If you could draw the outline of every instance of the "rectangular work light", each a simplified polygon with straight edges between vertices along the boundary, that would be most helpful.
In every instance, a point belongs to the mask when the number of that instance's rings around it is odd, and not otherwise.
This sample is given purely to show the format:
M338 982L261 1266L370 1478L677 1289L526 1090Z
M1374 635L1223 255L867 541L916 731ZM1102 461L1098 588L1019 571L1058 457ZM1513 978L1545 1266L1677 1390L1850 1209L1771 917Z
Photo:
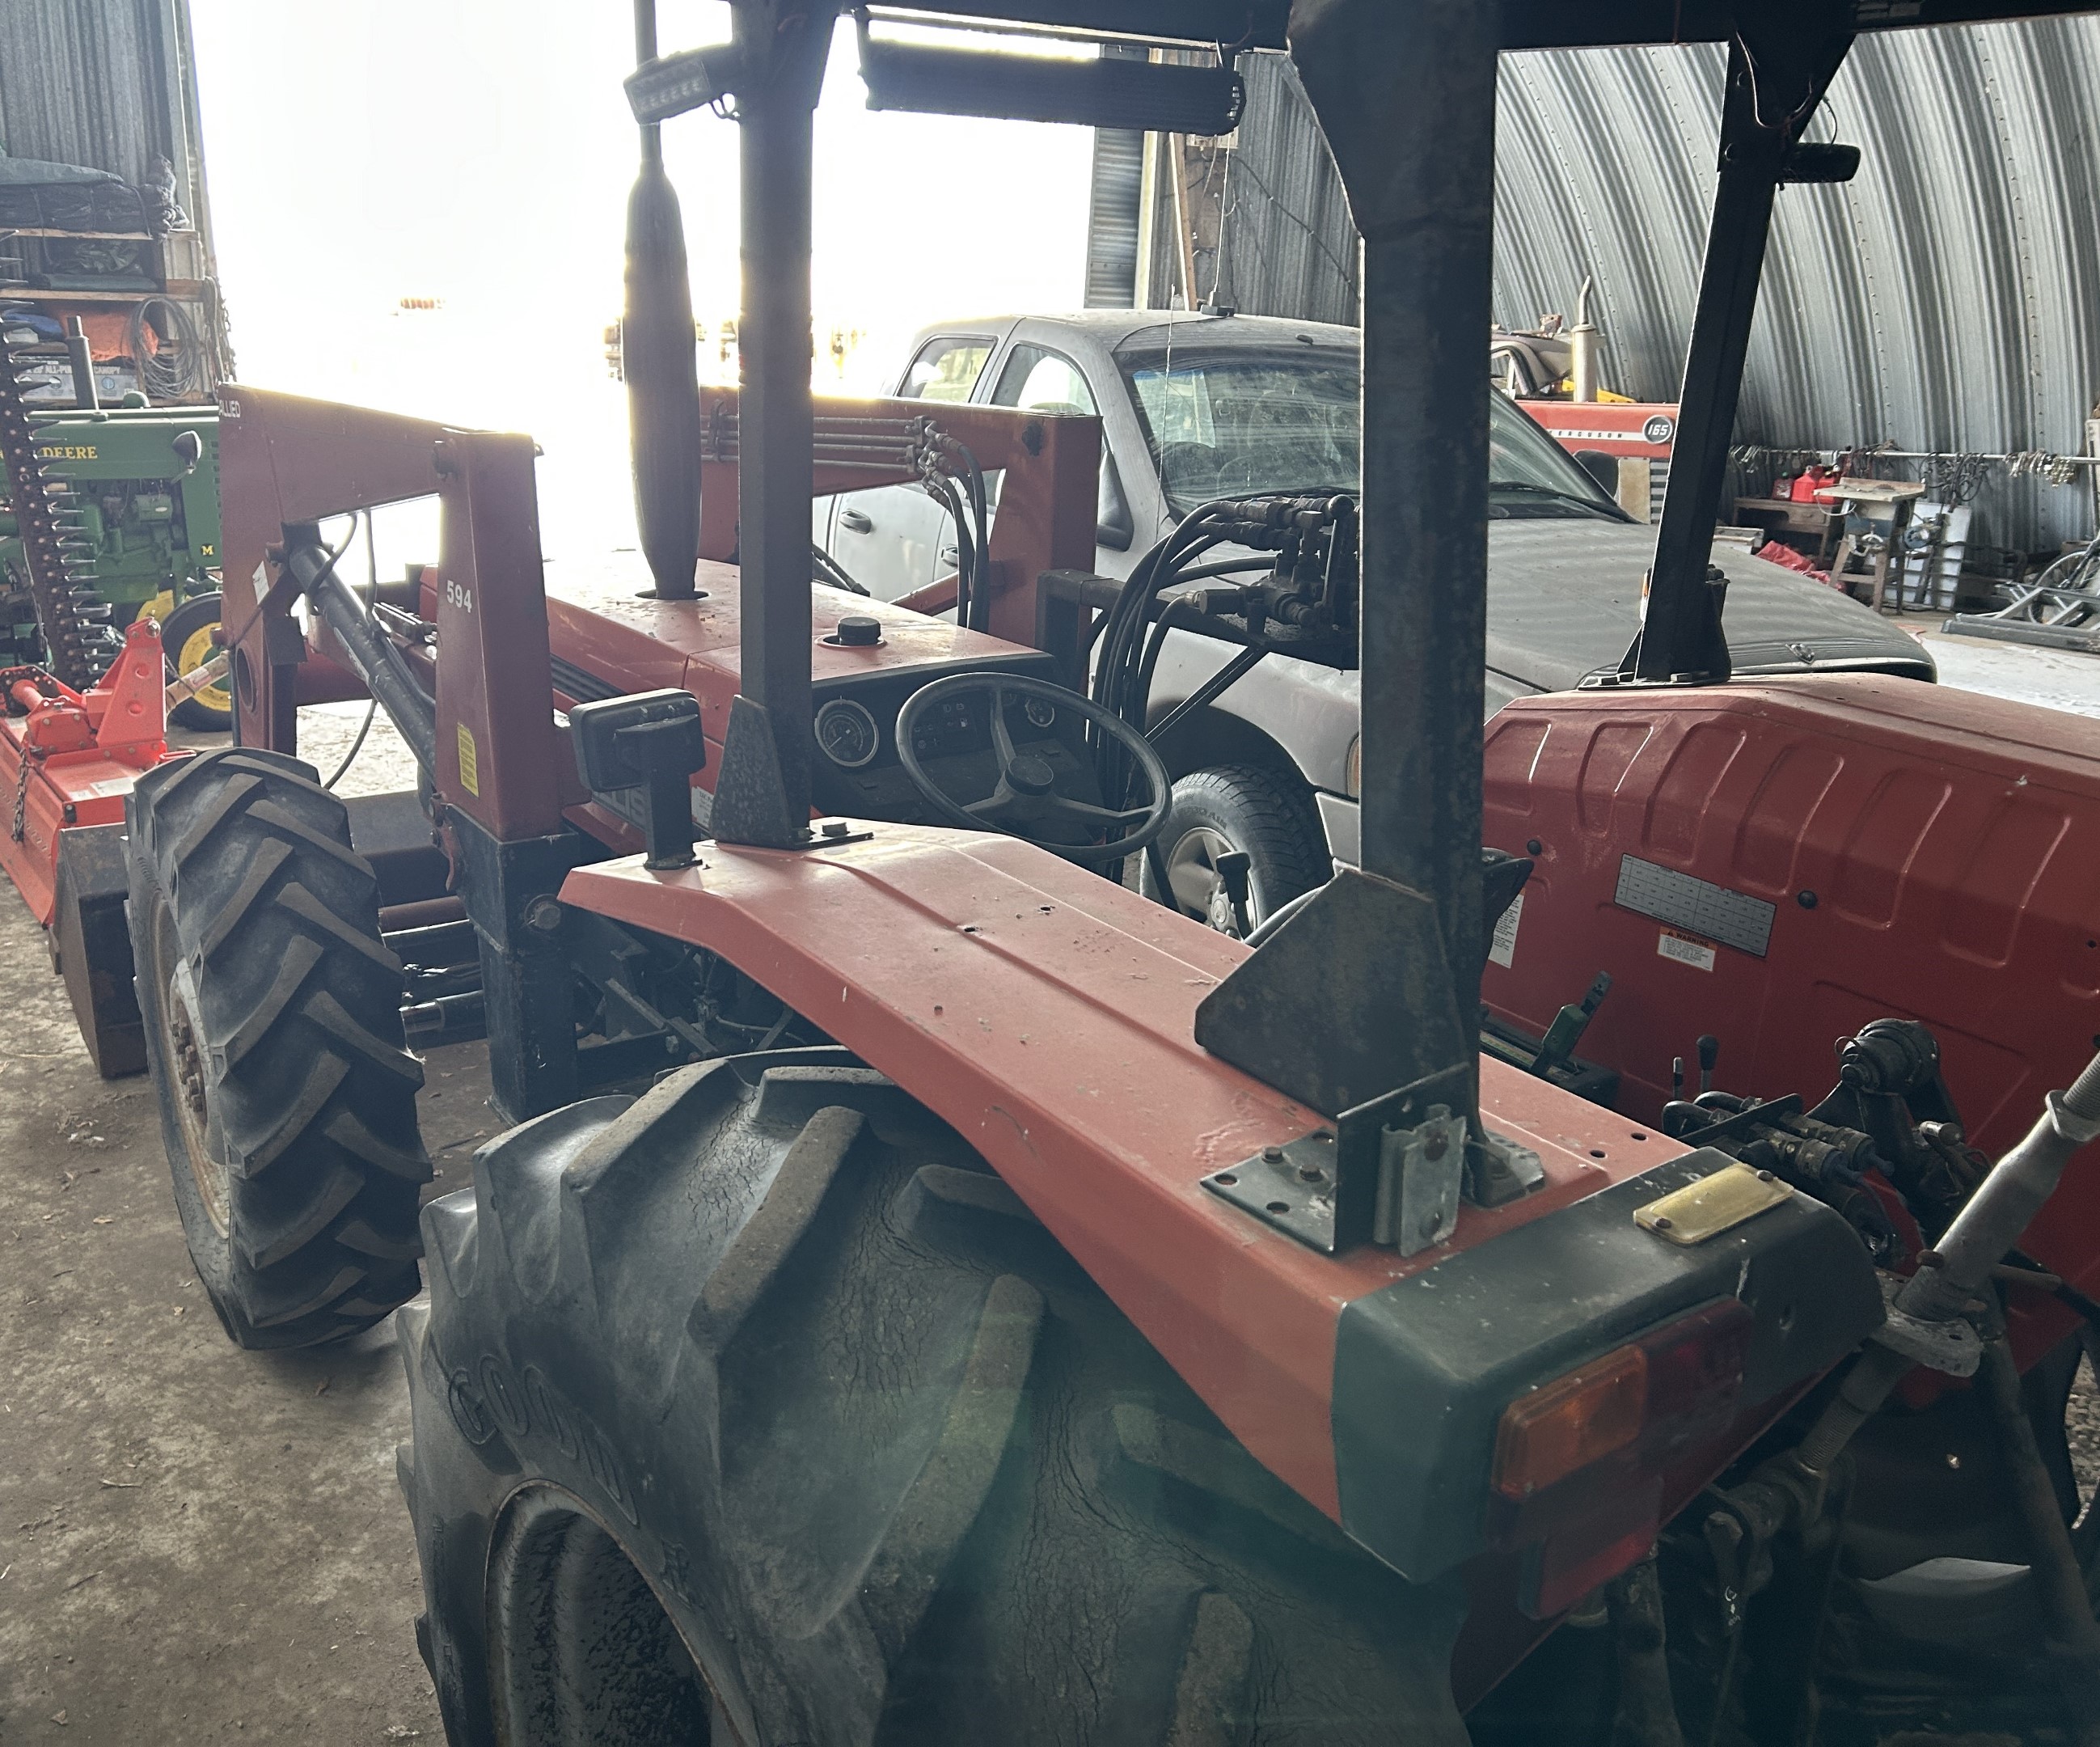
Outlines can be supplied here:
M1229 66L1191 66L1110 58L1075 60L933 47L874 38L863 24L860 37L861 71L870 108L1208 136L1230 133L1238 125L1244 103L1244 85Z

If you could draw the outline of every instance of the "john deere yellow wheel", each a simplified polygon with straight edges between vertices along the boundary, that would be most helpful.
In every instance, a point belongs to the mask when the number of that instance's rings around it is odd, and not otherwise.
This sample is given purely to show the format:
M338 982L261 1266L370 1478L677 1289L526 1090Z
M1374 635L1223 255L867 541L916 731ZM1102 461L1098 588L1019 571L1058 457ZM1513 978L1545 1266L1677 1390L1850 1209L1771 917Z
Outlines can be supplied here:
M220 624L222 596L214 593L192 597L178 607L162 620L162 637L171 679L177 678L206 664L218 651L214 637ZM170 719L183 726L200 730L224 730L231 725L232 704L230 690L223 682L201 691L173 708Z

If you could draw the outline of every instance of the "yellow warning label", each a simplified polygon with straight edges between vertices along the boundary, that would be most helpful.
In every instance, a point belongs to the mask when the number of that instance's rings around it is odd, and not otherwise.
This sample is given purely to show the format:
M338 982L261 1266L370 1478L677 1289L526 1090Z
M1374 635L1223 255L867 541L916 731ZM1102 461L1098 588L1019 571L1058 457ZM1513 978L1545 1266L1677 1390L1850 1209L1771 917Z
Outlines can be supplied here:
M476 742L470 730L463 724L457 726L457 744L459 770L461 785L470 795L478 797L479 794Z

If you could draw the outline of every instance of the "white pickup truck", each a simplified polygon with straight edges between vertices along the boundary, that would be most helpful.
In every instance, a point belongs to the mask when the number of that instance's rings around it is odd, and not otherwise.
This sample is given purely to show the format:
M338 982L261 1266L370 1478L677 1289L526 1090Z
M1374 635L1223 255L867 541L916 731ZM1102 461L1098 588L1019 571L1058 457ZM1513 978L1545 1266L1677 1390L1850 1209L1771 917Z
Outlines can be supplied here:
M1105 437L1096 571L1118 580L1190 509L1217 497L1322 488L1353 490L1359 474L1359 335L1354 329L1257 317L1102 310L1096 312L943 322L921 331L891 392L901 397L1098 415ZM1357 855L1358 689L1355 673L1273 655L1172 731L1160 751L1176 779L1174 810L1159 843L1174 900L1185 911L1230 930L1231 911L1215 871L1218 854L1235 848L1250 855L1251 920L1258 921ZM1657 531L1632 520L1507 396L1492 393L1487 705L1490 715L1514 697L1573 687L1589 673L1617 668L1637 629L1639 589ZM1729 580L1725 622L1736 673L1747 675L1871 669L1935 678L1923 648L1863 605L1797 573L1739 553L1716 552ZM946 510L914 485L823 497L814 505L816 541L876 598L898 599L954 570L953 529ZM1167 636L1149 705L1157 721L1230 659L1232 646L1178 630Z

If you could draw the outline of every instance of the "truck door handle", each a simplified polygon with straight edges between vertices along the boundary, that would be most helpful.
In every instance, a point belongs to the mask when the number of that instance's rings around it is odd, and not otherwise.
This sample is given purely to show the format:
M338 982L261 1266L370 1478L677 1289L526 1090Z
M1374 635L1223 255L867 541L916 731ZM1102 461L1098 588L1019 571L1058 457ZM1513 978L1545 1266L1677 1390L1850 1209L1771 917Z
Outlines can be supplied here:
M959 562L959 550L955 545L948 545L942 548L940 554L940 560L942 563L952 565Z
M874 526L871 518L858 510L847 509L841 511L840 519L841 527L846 531L859 534L872 532Z

